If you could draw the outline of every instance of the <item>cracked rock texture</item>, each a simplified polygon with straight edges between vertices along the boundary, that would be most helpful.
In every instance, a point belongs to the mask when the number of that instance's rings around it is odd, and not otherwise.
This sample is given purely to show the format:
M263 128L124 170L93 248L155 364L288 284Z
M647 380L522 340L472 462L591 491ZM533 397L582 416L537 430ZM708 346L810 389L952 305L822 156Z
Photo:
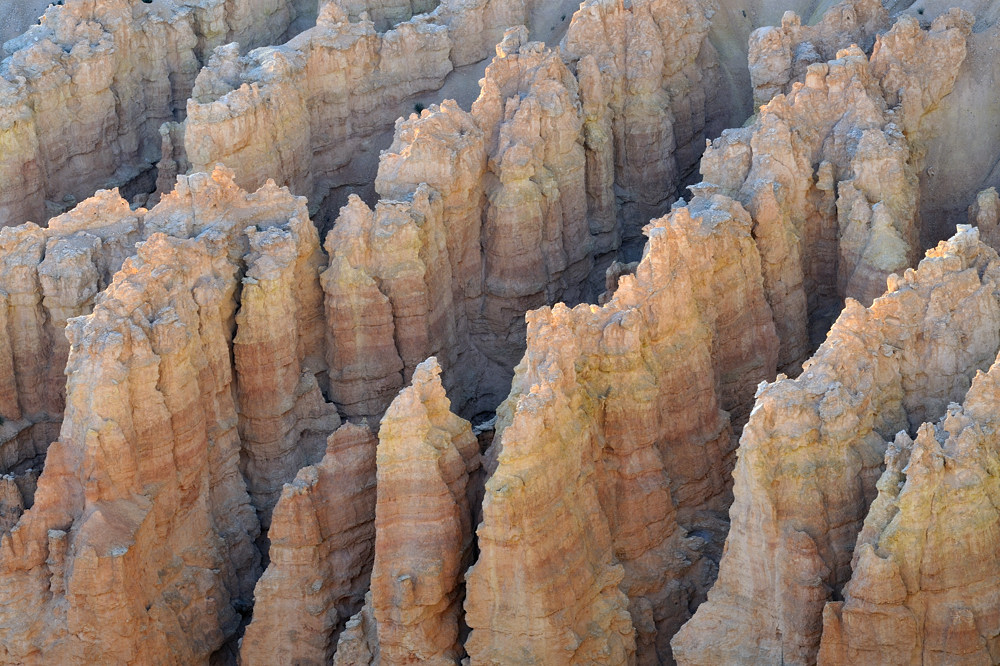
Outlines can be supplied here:
M255 664L329 664L337 645L337 639L347 621L360 607L369 584L375 540L376 471L376 438L366 426L345 424L327 439L325 455L318 464L300 469L293 481L285 485L274 511L268 536L270 540L270 563L256 586L253 620L246 630L240 651L241 663L251 666Z
M851 566L852 574L844 589L844 600L826 604L823 614L823 635L818 661L823 664L993 664L1000 656L1000 622L996 601L1000 562L995 545L1000 518L997 506L999 453L995 436L1000 369L995 363L986 374L978 373L961 406L953 401L938 422L920 425L915 441L902 431L886 449L885 470L876 485L878 492L858 537Z
M839 52L835 60L808 66L804 83L795 85L790 95L779 95L761 109L758 119L747 128L726 131L708 147L700 165L706 183L741 201L754 218L754 235L762 251L765 287L781 340L779 368L795 373L817 338L848 296L867 305L884 290L886 277L915 264L920 254L919 173L922 157L921 122L928 110L950 91L966 53L965 42L973 23L970 14L957 10L936 19L929 30L922 30L914 19L905 16L876 41L871 59L855 46Z
M340 424L334 405L325 402L317 384L325 379L318 237L301 200L270 184L251 195L236 187L231 171L181 178L176 190L151 211L133 211L113 192L105 192L41 230L30 224L0 232L36 250L6 253L5 266L20 258L18 285L40 285L44 294L17 296L7 311L15 331L34 343L35 365L28 356L14 357L15 406L29 422L41 412L55 423L65 413L56 443L35 434L5 441L4 518L30 506L0 543L4 661L22 663L126 662L155 654L180 664L204 661L235 634L249 605L261 560L254 542L277 497L267 494L324 454L315 444ZM45 359L68 352L66 392L44 391ZM123 261L128 241L143 240L136 256ZM96 287L120 266L108 288L95 299ZM58 346L60 328L67 330L68 350ZM261 401L260 396L276 393L285 401ZM38 478L39 454L45 454L45 469ZM23 497L19 508L9 478Z

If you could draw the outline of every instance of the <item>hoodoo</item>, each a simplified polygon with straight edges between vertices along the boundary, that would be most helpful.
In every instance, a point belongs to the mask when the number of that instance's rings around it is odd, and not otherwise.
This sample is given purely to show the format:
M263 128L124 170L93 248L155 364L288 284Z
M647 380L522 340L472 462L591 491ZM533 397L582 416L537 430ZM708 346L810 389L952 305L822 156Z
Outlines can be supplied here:
M24 0L0 8L0 664L401 665L1000 664L1000 450L996 404L1000 389L1000 1L810 0Z

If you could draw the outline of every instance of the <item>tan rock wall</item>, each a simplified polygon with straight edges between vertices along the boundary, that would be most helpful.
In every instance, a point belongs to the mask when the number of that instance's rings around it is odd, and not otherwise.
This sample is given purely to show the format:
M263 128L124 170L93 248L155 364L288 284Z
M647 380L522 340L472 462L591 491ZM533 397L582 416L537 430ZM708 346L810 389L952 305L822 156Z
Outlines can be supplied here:
M797 84L788 96L779 95L762 108L759 118L745 129L727 131L707 148L701 166L705 181L742 201L752 215L764 263L765 284L782 343L778 367L794 373L810 349L810 339L820 341L824 322L837 312L845 296L867 304L881 293L887 276L914 264L919 256L921 227L917 177L923 156L921 122L928 110L949 91L965 55L964 43L970 29L969 16L957 11L937 19L929 31L921 30L915 20L904 18L877 40L870 62L855 46L840 52L836 60L808 66L804 84ZM899 96L904 87L914 92Z
M725 196L696 202L650 225L648 251L633 275L621 276L617 291L607 305L545 308L529 313L528 351L516 371L511 397L501 406L496 440L486 459L491 471L479 531L480 558L468 575L467 622L473 630L466 646L475 663L659 663L670 659L669 640L707 589L724 535L733 447L729 414L718 407L723 400L737 410L748 410L753 384L773 376L778 344L763 290L758 257L746 211ZM726 375L737 367L744 384L734 384Z
M681 665L783 660L787 663L813 663L819 647L823 606L850 579L853 545L875 495L887 442L900 430L914 431L923 421L944 415L949 403L961 400L977 372L990 366L1000 345L1000 309L995 252L980 242L975 232L964 232L930 252L917 269L890 280L889 291L866 309L851 299L818 352L797 379L781 379L759 391L756 404L741 439L730 518L731 526L717 580L707 600L673 640L674 654ZM943 337L933 331L948 329Z
M113 192L104 192L42 230L30 224L2 231L5 238L20 240L2 257L18 284L39 286L45 298L28 293L14 300L25 305L7 313L36 343L32 356L20 354L12 365L18 408L30 426L8 435L14 421L4 423L3 463L21 494L21 507L7 491L3 509L11 516L30 506L0 546L0 575L10 583L0 605L5 628L5 661L79 663L132 660L155 653L172 663L201 663L235 634L251 602L260 556L253 542L261 530L255 507L266 527L278 490L305 464L319 461L324 449L315 445L339 424L337 412L319 390L326 381L320 268L324 259L304 202L270 183L252 195L236 187L230 171L181 178L176 189L151 211L133 211ZM69 339L65 420L34 491L40 457L55 436L46 425L62 416L62 393L37 378L56 371L40 361L59 358L61 347L52 342L65 326ZM121 269L103 295L93 298L99 284L120 265ZM143 238L138 255L121 263L133 242ZM22 339L13 336L7 347L20 350Z
M5 149L0 157L0 225L17 225L29 220L42 223L101 189L128 184L147 173L159 157L160 140L158 129L163 122L181 119L199 68L215 46L236 39L249 49L278 41L300 12L308 11L301 0L249 0L145 4L121 0L78 0L48 9L42 23L11 43L12 53L0 67L0 135Z
M360 608L369 580L374 552L376 485L376 439L368 428L347 423L329 437L321 463L300 469L293 482L285 485L275 508L268 536L270 564L256 585L253 619L242 640L240 658L241 664L327 664L332 659L339 635L349 617Z
M915 441L902 431L886 452L886 468L877 484L878 494L867 516L852 558L852 575L844 590L844 600L826 604L823 615L823 634L819 657L820 664L897 664L994 663L1000 650L1000 622L995 601L999 564L995 545L1000 518L993 500L997 495L997 448L992 436L997 388L995 363L986 374L977 374L962 406L952 402L937 424L924 423L919 429Z

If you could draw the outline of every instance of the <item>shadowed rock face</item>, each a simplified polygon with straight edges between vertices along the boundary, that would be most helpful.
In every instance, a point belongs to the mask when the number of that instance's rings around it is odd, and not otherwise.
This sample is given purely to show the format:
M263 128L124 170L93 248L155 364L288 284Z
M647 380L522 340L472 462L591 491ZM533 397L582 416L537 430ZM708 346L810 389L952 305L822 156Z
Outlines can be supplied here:
M256 586L253 621L247 628L240 651L241 662L245 664L330 663L337 645L337 639L349 617L360 608L371 572L375 536L376 476L376 439L367 427L346 423L328 438L325 455L318 464L302 468L291 483L285 485L274 511L268 536L270 540L270 564Z
M995 1L886 7L868 0L728 3L469 1L69 0L9 47L0 71L0 225L0 281L0 663L352 664L989 663L1000 661L1000 627L996 616L994 377L1000 337L996 106L986 98L997 67ZM702 171L689 202L676 197Z
M472 560L474 512L481 498L480 451L470 423L452 414L439 377L440 367L433 357L416 367L411 386L401 391L382 418L378 448L378 497L375 522L375 555L369 595L361 612L351 620L338 645L337 664L453 664L464 654L460 639L462 575Z

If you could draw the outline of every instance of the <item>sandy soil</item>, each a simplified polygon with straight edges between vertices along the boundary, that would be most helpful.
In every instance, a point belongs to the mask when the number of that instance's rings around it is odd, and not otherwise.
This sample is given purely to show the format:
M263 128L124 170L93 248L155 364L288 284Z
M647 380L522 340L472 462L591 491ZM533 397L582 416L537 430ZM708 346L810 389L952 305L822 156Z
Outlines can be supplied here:
M538 3L531 16L531 39L544 42L551 47L556 47L565 34L573 14L579 8L580 0L546 0Z

